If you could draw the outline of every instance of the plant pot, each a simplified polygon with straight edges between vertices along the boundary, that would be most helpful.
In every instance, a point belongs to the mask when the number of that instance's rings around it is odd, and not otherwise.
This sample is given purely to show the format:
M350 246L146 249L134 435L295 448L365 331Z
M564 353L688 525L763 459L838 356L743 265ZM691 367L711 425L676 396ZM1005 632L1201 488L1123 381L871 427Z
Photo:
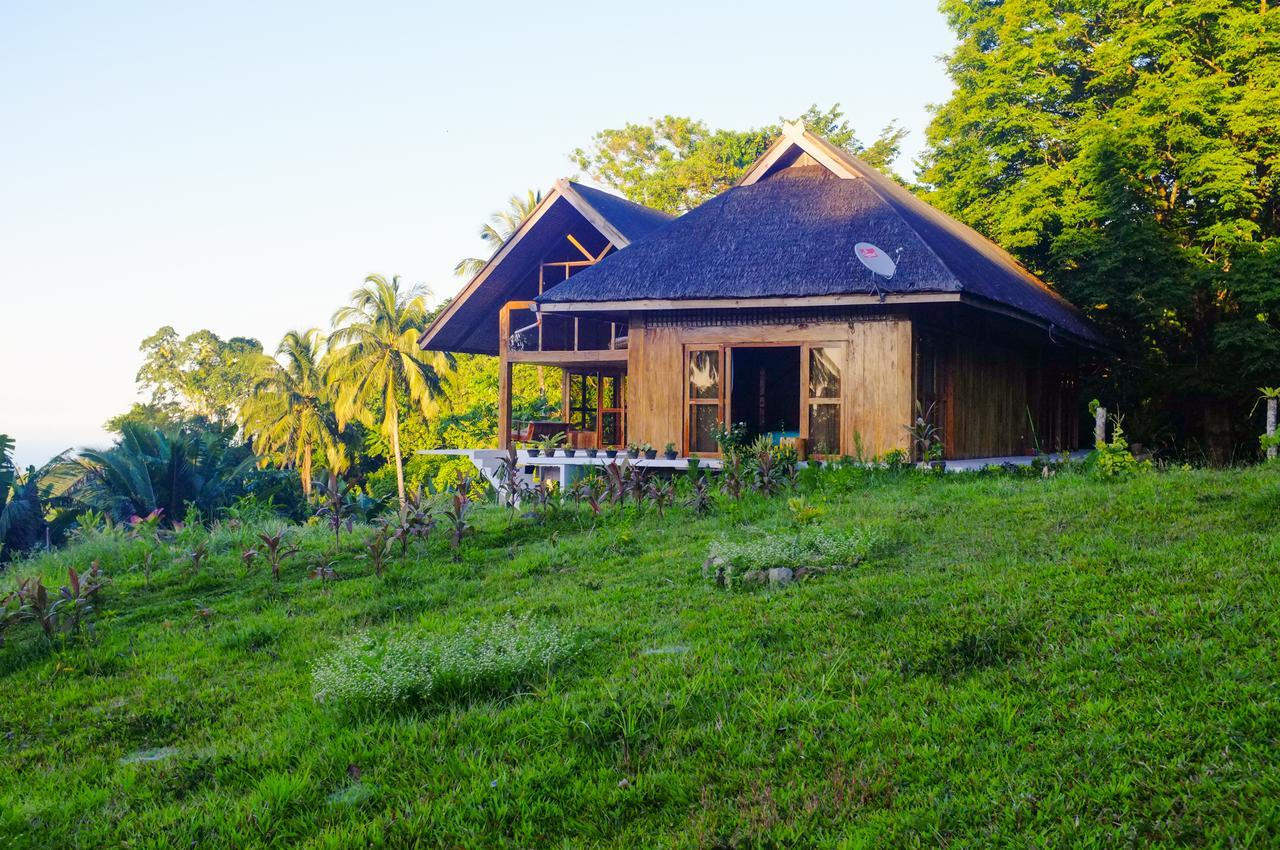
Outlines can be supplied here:
M627 450L627 457L631 459L637 459L639 456L639 450Z
M940 472L946 471L946 460L936 460L928 462L930 469Z
M677 456L677 451L669 451L664 453L665 459L670 460L675 460Z
M574 457L576 453L576 449L572 448L567 448L562 450L564 458Z
M616 458L618 451L615 449L607 449L605 452L607 458Z
M598 450L594 448L586 449L586 456L589 458L596 458L598 455Z
M656 458L657 450L649 450L644 452L644 457L651 460Z
M527 450L529 457L538 457L540 453L540 448L529 448Z

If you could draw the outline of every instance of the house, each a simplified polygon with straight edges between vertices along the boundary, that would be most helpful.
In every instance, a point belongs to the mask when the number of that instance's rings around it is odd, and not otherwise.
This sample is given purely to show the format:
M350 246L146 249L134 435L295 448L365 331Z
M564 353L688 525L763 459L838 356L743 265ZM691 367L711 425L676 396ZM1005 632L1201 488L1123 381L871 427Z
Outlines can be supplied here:
M1082 314L986 238L925 203L860 160L795 124L730 189L675 219L603 192L563 180L420 338L424 349L497 355L500 360L500 444L514 438L510 416L511 370L522 363L563 367L566 403L564 427L577 447L675 443L681 453L716 456L715 429L725 423L744 423L749 437L791 438L814 455L877 454L911 445L905 428L920 404L939 429L947 458L993 457L1080 446L1078 376L1105 343Z

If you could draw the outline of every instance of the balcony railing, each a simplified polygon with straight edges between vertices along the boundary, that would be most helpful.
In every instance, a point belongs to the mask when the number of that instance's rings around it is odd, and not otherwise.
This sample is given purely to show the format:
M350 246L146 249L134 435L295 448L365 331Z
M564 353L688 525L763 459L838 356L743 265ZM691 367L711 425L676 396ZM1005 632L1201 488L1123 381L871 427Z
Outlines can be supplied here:
M512 301L503 306L500 332L507 342L507 351L529 353L556 352L585 352L624 351L627 346L627 323L588 318L545 314L534 312L532 301Z

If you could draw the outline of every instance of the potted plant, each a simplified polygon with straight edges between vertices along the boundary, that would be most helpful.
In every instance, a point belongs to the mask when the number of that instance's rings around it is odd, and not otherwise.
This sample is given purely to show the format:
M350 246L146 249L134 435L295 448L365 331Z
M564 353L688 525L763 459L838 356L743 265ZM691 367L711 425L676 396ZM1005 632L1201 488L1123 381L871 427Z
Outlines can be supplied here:
M613 448L606 448L605 453L606 457L610 459L616 458L619 449Z
M538 457L540 453L540 446L535 442L530 442L525 444L525 448L530 457Z
M596 458L598 455L598 449L594 447L585 449L586 456L589 458Z
M627 447L627 457L631 459L635 459L639 457L640 451L640 447L634 443L629 443Z
M929 446L926 451L925 456L930 468L936 471L945 471L946 463L943 459L944 447L940 440L935 439Z
M668 442L664 448L664 457L668 460L674 460L677 456L676 445L672 442Z
M656 458L657 451L650 443L644 443L640 448L645 458L651 460Z
M565 435L562 431L555 433L546 435L540 442L540 450L549 458L554 456L556 448L563 442Z
M574 457L576 453L576 448L570 445L566 444L562 449L563 455L565 457Z

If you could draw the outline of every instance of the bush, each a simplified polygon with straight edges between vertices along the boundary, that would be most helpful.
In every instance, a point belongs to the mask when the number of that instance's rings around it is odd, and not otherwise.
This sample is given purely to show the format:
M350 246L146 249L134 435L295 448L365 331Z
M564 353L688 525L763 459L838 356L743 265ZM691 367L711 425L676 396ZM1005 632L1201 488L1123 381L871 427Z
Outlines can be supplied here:
M535 623L527 619L510 619L491 624L475 625L449 636L411 634L387 637L360 634L345 642L333 653L315 663L312 669L314 699L350 712L397 708L416 703L467 699L512 692L529 683L572 654L574 643L554 625Z
M776 535L743 541L722 540L712 543L709 560L729 565L739 571L764 570L776 567L792 568L853 565L866 560L878 539L876 534L866 529L837 532L809 526L790 536Z

